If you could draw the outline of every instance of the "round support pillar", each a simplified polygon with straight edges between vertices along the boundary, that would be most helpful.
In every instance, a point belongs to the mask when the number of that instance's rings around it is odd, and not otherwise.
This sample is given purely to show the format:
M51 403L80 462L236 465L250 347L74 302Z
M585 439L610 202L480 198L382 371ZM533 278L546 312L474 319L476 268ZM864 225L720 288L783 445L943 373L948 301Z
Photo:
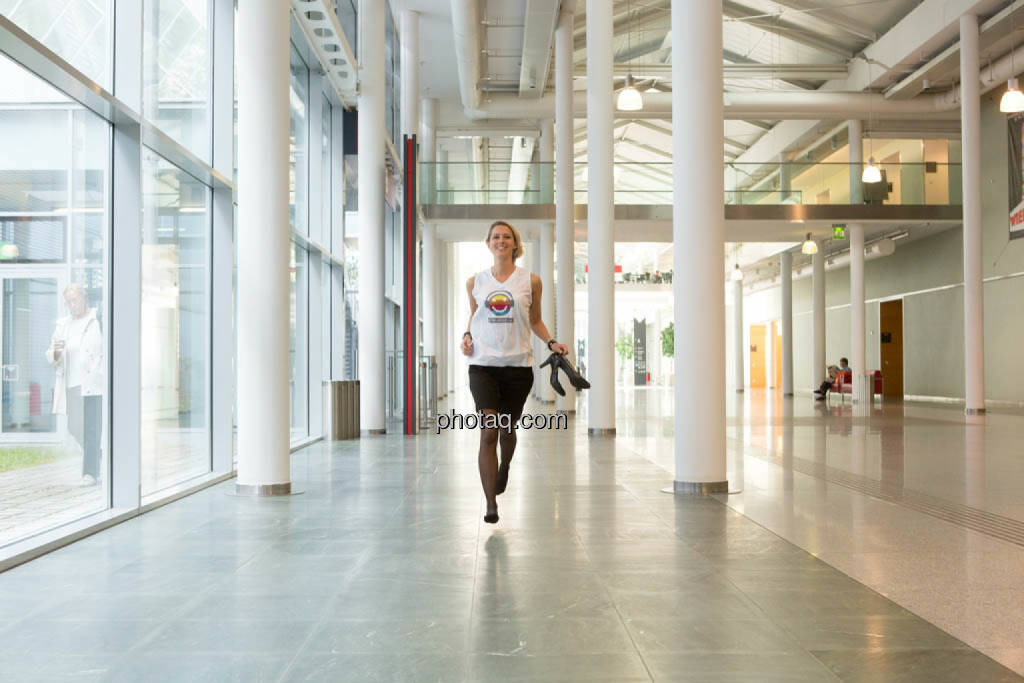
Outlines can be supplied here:
M960 45L962 157L964 313L965 388L966 408L967 414L983 414L985 410L984 363L984 309L982 243L981 171L981 153L979 63L978 43L979 39L978 18L974 15L962 15L960 19Z
M237 339L238 399L238 471L236 492L249 495L290 494L289 321L289 72L289 4L283 1L275 2L243 3L238 10L238 87L239 107L238 136L238 221L246 229L238 231Z
M613 70L613 6L606 0L588 0L586 13L587 37L587 83L588 215L588 274L587 281L588 303L588 379L596 389L587 392L588 406L588 433L592 435L615 435L614 316L615 312L613 236L614 210L613 156L614 150L612 96ZM722 192L715 196L720 209ZM714 99L721 101L721 88ZM721 54L719 49L719 74L721 74ZM716 260L721 260L721 247ZM719 33L721 17L719 12Z
M573 13L567 11L563 5L555 35L555 157L556 190L555 199L557 266L557 282L544 285L556 288L556 319L553 323L557 329L556 337L568 346L570 360L576 361L574 317L575 276L574 271L574 129L573 96ZM575 413L577 392L571 385L563 383L566 395L555 398L558 412Z
M673 223L674 261L673 283L676 379L674 389L675 430L674 435L675 480L672 489L676 493L727 493L725 431L725 354L724 291L721 266L724 249L724 175L722 153L724 141L721 0L671 0L671 26L673 38L672 78L673 82L672 102L673 158L687 160L686 164L677 164L673 180Z
M867 398L864 394L864 378L867 374L866 363L865 287L864 278L864 230L862 224L849 224L850 250L850 321L851 339L849 360L853 370L853 401L858 404Z
M812 256L812 361L812 381L814 389L818 389L825 378L826 366L825 346L826 328L825 293L824 245L819 241L817 253Z
M781 287L781 327L782 349L782 392L784 396L792 396L794 392L793 353L793 317L792 294L792 253L787 251L782 253L780 257Z
M386 433L385 354L385 245L384 241L385 165L385 80L384 75L385 53L385 4L375 0L359 0L360 31L360 90L358 98L358 129L359 301L359 338L360 420L363 433L382 434Z

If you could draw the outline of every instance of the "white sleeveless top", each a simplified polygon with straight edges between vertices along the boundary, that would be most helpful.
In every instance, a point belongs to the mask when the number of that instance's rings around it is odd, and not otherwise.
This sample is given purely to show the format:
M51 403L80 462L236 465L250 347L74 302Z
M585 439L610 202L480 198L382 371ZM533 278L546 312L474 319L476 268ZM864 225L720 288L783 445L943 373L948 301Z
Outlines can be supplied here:
M529 312L532 301L531 273L523 268L517 267L505 282L498 282L489 268L476 274L472 293L477 307L470 324L473 346L473 352L468 361L474 365L528 367L533 365Z

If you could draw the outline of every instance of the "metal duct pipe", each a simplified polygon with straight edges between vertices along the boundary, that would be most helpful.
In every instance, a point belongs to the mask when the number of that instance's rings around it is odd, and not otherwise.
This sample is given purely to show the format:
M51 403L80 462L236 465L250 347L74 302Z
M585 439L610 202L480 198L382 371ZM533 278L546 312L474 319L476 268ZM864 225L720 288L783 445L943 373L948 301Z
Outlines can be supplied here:
M458 70L460 97L467 114L478 107L480 102L480 25L479 6L477 0L452 0L451 4L454 40Z
M919 96L909 100L892 100L875 93L829 91L779 92L724 93L724 118L729 119L751 119L811 120L833 118L847 119L857 114L888 119L959 118L960 87L939 93ZM479 6L477 0L451 0L452 13L460 94L466 117L472 120L493 119L541 119L554 117L554 96L549 94L539 99L521 99L512 94L494 94L483 101L479 85L481 42ZM1024 71L1024 45L993 63L986 73L992 80L980 84L981 95L1001 85L1011 77ZM665 119L671 117L671 93L644 93L644 110L622 116L633 119L654 118ZM574 112L586 112L586 92L574 92Z

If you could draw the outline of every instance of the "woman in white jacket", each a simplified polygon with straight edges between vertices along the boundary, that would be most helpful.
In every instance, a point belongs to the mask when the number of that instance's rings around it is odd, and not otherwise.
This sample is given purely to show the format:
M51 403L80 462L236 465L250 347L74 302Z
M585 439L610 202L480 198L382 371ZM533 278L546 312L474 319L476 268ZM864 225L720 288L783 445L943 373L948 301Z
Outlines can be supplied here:
M69 429L83 449L83 484L92 485L99 483L101 477L100 473L103 395L104 389L103 337L94 307L89 309L87 294L80 284L75 283L66 287L63 294L70 315L58 319L46 355L48 362L55 368L56 374L53 402L53 414L67 414Z

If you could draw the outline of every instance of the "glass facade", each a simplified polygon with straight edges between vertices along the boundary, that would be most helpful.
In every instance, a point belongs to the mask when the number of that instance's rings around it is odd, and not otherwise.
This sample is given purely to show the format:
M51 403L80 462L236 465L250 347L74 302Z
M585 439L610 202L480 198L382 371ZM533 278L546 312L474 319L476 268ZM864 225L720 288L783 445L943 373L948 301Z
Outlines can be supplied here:
M291 428L293 440L306 437L309 433L308 393L309 389L309 308L308 251L293 243L291 253L290 304L290 364Z
M290 98L290 218L293 228L304 234L308 234L308 197L309 183L308 179L309 125L308 119L309 103L309 70L296 49L292 45L291 54Z
M109 90L112 82L112 34L113 0L0 0L0 12L94 82Z
M143 0L143 115L179 143L205 161L211 161L210 103L212 68L212 46L210 30L211 0Z
M208 187L148 149L143 152L143 189L141 327L141 450L142 496L148 495L210 471L209 418L210 233Z
M115 112L91 111L27 67L11 61L0 46L0 309L0 354L3 380L0 419L0 555L44 532L96 523L95 514L147 505L231 473L235 463L236 393L234 322L223 333L219 315L237 316L237 254L227 263L215 258L215 236L239 233L234 211L215 210L216 201L237 191L237 78L213 68L215 47L236 42L232 22L214 22L219 0L138 0L143 30L139 41L115 41L114 0L0 0L0 12L28 33L23 42L38 41L101 88L118 109L139 112L164 135L149 135ZM334 125L344 106L296 26L292 26L289 185L290 275L289 358L292 443L323 436L322 380L356 377L358 235L344 238L345 193L355 194L355 157L344 159L343 136ZM118 101L113 66L136 63L142 86L134 101ZM343 0L336 11L355 50L356 4ZM388 73L388 129L397 130L398 79ZM388 19L389 70L397 69L397 39ZM60 60L35 71L60 74ZM230 117L215 119L212 112L235 109ZM227 150L214 169L214 149ZM232 411L216 411L230 395ZM215 368L233 368L222 380ZM393 215L386 228L393 243ZM107 287L118 272L118 289ZM232 310L218 313L219 300Z
M110 125L0 54L0 82L4 83L0 113L0 272L0 356L2 360L2 408L0 430L0 546L106 508L108 484L107 410L107 261L110 218Z

